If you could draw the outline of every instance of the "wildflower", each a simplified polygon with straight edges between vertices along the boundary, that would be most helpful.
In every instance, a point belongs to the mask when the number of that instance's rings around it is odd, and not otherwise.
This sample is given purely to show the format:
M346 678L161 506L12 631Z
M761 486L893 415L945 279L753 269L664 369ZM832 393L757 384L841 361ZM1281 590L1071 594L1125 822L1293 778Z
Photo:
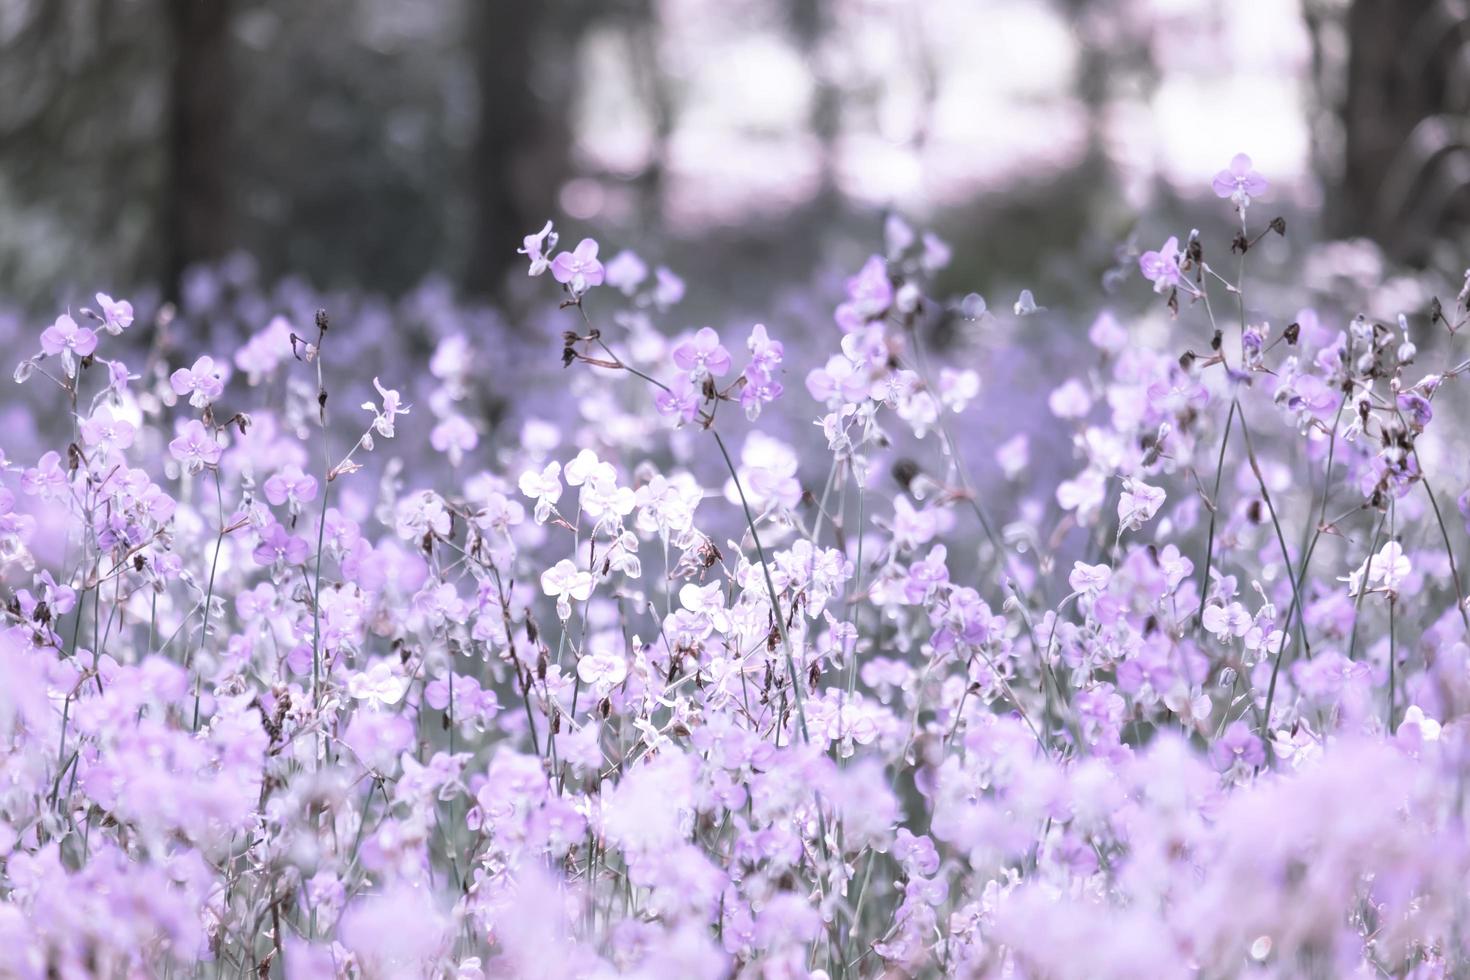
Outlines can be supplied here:
M745 383L741 390L740 401L748 419L752 421L759 417L762 407L778 400L784 392L784 387L780 382L773 379L769 373L753 364L746 369L743 376Z
M685 284L683 280L666 267L660 266L655 269L655 286L652 297L655 304L660 310L665 310L681 301L685 293Z
M1217 197L1231 199L1242 213L1251 202L1251 198L1263 195L1269 187L1268 181L1252 168L1251 157L1241 153L1235 155L1227 168L1218 172L1213 179L1212 186Z
M1252 620L1247 610L1238 601L1225 604L1213 603L1205 607L1202 619L1202 626L1214 636L1223 639L1230 637L1244 637L1251 628Z
M537 523L542 525L549 518L556 503L560 498L563 489L560 478L561 464L552 460L541 472L527 471L521 474L518 484L522 494L533 499L535 503L534 515Z
M432 430L430 436L430 444L436 451L446 454L452 466L458 467L463 460L465 453L472 451L478 444L479 436L473 425L461 415L454 413L441 420Z
M112 412L105 407L99 409L89 418L80 423L80 429L84 442L90 445L98 445L108 450L119 450L129 448L135 440L136 427L129 421L114 418Z
M1153 518L1166 499L1166 495L1163 489L1132 480L1126 480L1118 504L1118 515L1121 529L1137 530Z
M1112 568L1105 564L1089 565L1077 560L1067 581L1072 590L1078 593L1097 594L1105 590L1112 577Z
M638 255L630 250L624 249L612 258L605 266L605 280L607 284L629 296L633 295L637 288L647 277L649 273L648 267Z
M397 704L407 691L408 681L395 670L393 662L388 660L378 660L367 670L354 673L348 680L348 694L353 698L367 702L370 707L380 708Z
M574 297L581 297L588 289L603 284L605 277L604 265L597 260L598 244L595 240L588 238L582 240L572 252L562 252L555 257L550 266L553 277L559 282L565 285Z
M177 437L169 443L170 455L183 464L188 472L195 472L207 466L212 466L218 463L222 454L222 449L201 421L196 419L186 422Z
M188 395L191 407L202 408L219 398L223 393L227 372L225 368L216 366L215 360L208 356L200 356L190 368L179 368L170 377L170 383L173 390L179 396Z
M707 377L723 377L731 368L731 357L727 349L721 345L718 333L711 328L703 327L693 337L684 340L674 347L672 354L675 364L689 375L691 381L698 382Z
M395 420L397 416L409 414L410 406L403 405L399 391L383 387L378 378L374 376L373 384L383 402L381 410L371 401L363 403L362 408L374 414L373 428L385 438L393 438L395 434Z
M1139 258L1139 267L1143 276L1153 283L1155 292L1161 294L1167 293L1174 289L1181 289L1193 293L1195 287L1184 278L1180 267L1183 258L1177 237L1171 235L1159 250L1146 252Z
M882 258L876 255L869 258L857 275L849 279L846 286L848 299L837 307L835 317L837 323L846 333L856 331L871 320L881 317L892 305L894 298L894 290L888 276L886 264Z
M279 563L289 565L304 565L308 557L309 547L304 538L291 534L282 524L273 521L261 535L259 543L253 552L253 557L258 565L271 566Z
M293 513L298 511L301 505L315 499L318 491L318 485L315 478L304 473L299 465L289 464L266 480L263 488L267 499L274 507L289 503Z
M693 423L697 415L704 397L687 375L682 374L675 377L667 389L659 390L654 397L655 406L660 415L675 417L683 424Z
M594 650L581 658L577 665L577 672L582 681L590 685L596 697L605 697L609 691L621 684L627 675L627 663L625 658L610 650Z
M1014 480L1029 466L1029 440L1026 434L1018 433L999 446L995 453L995 459L1007 480Z
M134 321L134 311L131 303L125 300L115 301L105 293L97 293L95 297L104 328L112 335L119 335Z
M1264 765L1266 759L1264 746L1259 738L1241 721L1235 721L1230 724L1211 748L1211 758L1221 772L1237 768L1253 769Z
M559 236L553 229L553 224L549 219L544 227L538 232L525 236L523 240L523 246L517 253L527 256L530 264L529 269L529 276L540 276L552 265L547 255L556 248Z
M562 559L557 564L543 572L540 577L543 592L548 596L556 599L558 614L563 621L571 616L571 600L585 601L590 597L594 584L593 576L589 572L581 570L569 559Z
M1072 378L1053 391L1048 398L1048 406L1056 417L1064 419L1081 419L1088 414L1092 406L1092 399L1087 389L1078 379Z
M92 354L97 346L97 338L95 332L88 328L78 326L71 316L62 313L41 335L41 350L48 356L61 355L66 374L71 377L75 372L75 359L84 358Z
M1412 572L1412 564L1398 541L1390 541L1375 555L1371 556L1346 578L1340 580L1348 582L1348 594L1355 596L1367 589L1377 586L1389 592L1396 592Z
M1433 411L1430 402L1422 396L1412 391L1399 392L1396 400L1398 408L1410 426L1417 432L1422 431L1433 418Z
M1438 741L1442 732L1442 726L1440 722L1426 714L1419 705L1413 704L1406 709L1403 717L1398 726L1398 733L1402 735L1409 734L1416 734L1419 739L1424 742Z
M784 345L779 341L771 339L764 324L757 323L752 328L747 341L747 348L751 356L750 367L758 369L769 376L781 365L784 357Z

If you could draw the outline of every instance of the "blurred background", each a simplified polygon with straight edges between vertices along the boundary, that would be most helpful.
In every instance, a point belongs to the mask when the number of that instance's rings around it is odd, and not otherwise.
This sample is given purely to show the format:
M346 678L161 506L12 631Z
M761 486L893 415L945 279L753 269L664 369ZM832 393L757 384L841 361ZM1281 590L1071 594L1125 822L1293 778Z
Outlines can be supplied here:
M463 297L492 300L510 312L529 300L518 240L554 215L567 238L586 231L674 266L709 303L750 298L750 282L809 280L827 263L852 269L878 245L882 214L891 209L934 227L956 246L951 284L962 291L1020 280L1059 303L1069 291L1096 292L1100 277L1137 250L1198 223L1210 176L1243 150L1275 184L1266 209L1289 216L1294 240L1370 236L1376 260L1456 270L1470 171L1470 14L1465 3L1436 0L631 0L0 0L0 300L47 311L92 293L179 295L190 267L232 260L265 283L289 273L316 287L400 295L432 279Z

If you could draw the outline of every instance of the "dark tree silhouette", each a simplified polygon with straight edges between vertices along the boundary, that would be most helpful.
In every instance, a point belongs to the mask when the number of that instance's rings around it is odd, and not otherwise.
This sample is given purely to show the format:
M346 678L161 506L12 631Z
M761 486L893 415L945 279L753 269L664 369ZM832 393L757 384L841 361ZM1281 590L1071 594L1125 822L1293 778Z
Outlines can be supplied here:
M176 291L183 271L192 263L218 259L232 244L232 213L228 190L233 99L230 64L230 36L231 0L169 0L168 13L173 59L169 82L167 178L164 187L163 239L167 253L167 284Z
M1343 134L1340 191L1329 199L1329 224L1334 233L1370 235L1395 259L1416 262L1426 259L1435 243L1451 233L1465 216L1465 189L1470 186L1470 130L1465 113L1470 104L1470 20L1461 4L1439 0L1354 0L1346 13L1345 27L1349 51L1339 115Z
M472 238L464 284L474 292L493 293L499 290L522 236L538 227L553 213L557 191L570 172L569 107L575 87L576 42L582 18L567 10L568 4L549 1L501 3L478 0L471 3L468 38L479 97L477 134L471 151L469 176L473 215Z

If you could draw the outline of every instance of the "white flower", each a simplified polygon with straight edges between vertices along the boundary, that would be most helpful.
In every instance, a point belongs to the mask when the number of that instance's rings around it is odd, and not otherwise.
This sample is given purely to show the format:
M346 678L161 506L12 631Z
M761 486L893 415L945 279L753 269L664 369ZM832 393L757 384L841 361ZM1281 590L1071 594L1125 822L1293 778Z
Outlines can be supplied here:
M1089 565L1077 560L1068 580L1069 585L1076 593L1097 594L1106 588L1111 579L1112 569L1105 564Z
M1084 384L1073 377L1051 392L1048 398L1048 407L1055 416L1062 419L1080 419L1088 414L1092 406L1092 398Z
M1390 541L1375 555L1371 556L1345 579L1349 586L1349 595L1355 596L1376 586L1389 591L1397 591L1412 572L1412 566L1401 545L1395 541Z
M373 383L382 400L382 408L380 412L377 405L371 401L363 403L362 408L374 414L373 428L385 438L393 438L395 434L394 420L397 416L409 414L410 406L403 405L398 391L384 388L377 377L373 377Z
M1440 738L1442 726L1439 721L1426 715L1418 705L1411 705L1406 710L1399 727L1399 731L1409 728L1417 728L1420 738L1424 741L1435 741Z
M394 664L389 660L380 660L367 670L353 675L348 682L348 693L355 699L366 701L373 707L389 706L397 703L407 691L408 681L394 671Z
M1253 627L1253 620L1244 606L1239 603L1233 602L1226 606L1212 604L1205 607L1201 623L1207 631L1219 638L1234 637L1243 637Z
M594 651L578 660L577 672L582 681L590 685L598 698L603 697L626 678L628 670L626 661L622 656L610 651Z
M556 565L542 573L540 580L545 594L556 599L559 617L564 620L570 617L571 609L570 600L585 601L590 597L594 583L593 577L590 572L580 570L570 559L562 559Z
M1130 530L1137 530L1153 518L1166 499L1165 490L1130 480L1124 482L1124 489L1118 502L1118 515L1121 527Z
M563 488L560 480L561 468L560 463L552 461L539 473L531 469L522 473L517 484L522 494L536 501L534 513L535 519L538 524L544 523L549 519L553 506L560 498Z

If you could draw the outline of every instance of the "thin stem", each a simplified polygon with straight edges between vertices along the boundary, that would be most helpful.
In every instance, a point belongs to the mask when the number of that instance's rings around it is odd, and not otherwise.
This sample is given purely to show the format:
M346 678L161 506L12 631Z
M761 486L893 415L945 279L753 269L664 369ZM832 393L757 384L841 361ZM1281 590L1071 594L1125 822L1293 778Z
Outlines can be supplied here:
M1213 490L1208 504L1211 512L1204 563L1200 571L1199 592L1199 606L1196 617L1197 625L1201 624L1208 594L1209 571L1213 558L1219 499L1225 454L1227 449L1237 408L1237 401L1232 398L1226 425L1218 453L1216 474Z

